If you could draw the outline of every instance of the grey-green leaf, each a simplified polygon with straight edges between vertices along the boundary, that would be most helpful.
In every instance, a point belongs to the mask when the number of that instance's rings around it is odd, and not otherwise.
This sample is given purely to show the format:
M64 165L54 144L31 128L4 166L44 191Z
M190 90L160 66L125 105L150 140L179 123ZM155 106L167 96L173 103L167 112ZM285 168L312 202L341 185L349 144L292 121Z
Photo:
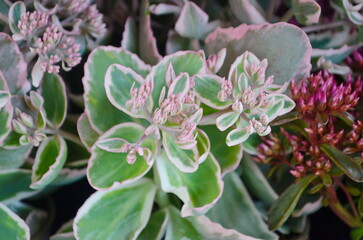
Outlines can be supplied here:
M7 207L4 204L0 203L0 235L2 239L30 240L30 232L29 228L24 221Z
M142 179L134 183L126 185L119 185L105 191L99 191L93 194L84 204L79 210L75 218L73 226L77 240L92 240L96 239L109 240L135 240L142 230L146 225L150 216L156 191L156 187L149 179Z

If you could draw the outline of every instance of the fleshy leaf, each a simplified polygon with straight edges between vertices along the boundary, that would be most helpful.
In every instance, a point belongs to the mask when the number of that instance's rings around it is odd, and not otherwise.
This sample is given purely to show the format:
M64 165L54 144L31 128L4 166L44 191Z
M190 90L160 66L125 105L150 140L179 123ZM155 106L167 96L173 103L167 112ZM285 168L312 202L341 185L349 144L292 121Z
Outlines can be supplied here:
M129 164L126 159L128 153L112 153L101 149L97 146L100 141L111 138L119 138L124 139L130 143L136 143L144 134L144 127L135 123L124 123L115 126L103 134L94 145L92 148L92 154L88 164L87 175L90 184L96 189L104 189L112 187L116 183L125 184L129 182L135 181L147 173L151 167L152 163L149 165L146 163L144 158L138 155L136 160L133 164ZM157 148L157 142L147 137L140 146L150 149L154 156Z
M56 135L53 137L49 138L45 141L42 142L38 150L36 155L35 160L33 167L32 178L32 184L29 186L34 189L38 189L43 187L50 183L57 177L63 166L66 160L67 156L67 146L65 140L61 137Z
M141 117L145 114L140 110L136 113L130 111L126 106L127 101L131 99L130 90L133 87L138 88L143 81L142 77L129 68L121 65L114 64L109 67L106 73L105 78L105 88L106 94L108 98L112 105L122 111L131 116L136 117Z
M139 55L141 59L145 61L145 63L147 63L153 65L157 64L161 59L162 58L158 51L156 40L153 34L151 27L151 22L149 10L149 0L143 0L141 4L140 11L140 20L138 40L139 42Z
M0 108L0 146L6 138L10 132L11 128L11 122L13 115L13 108L10 102L10 101L2 108Z
M183 8L175 25L175 29L181 36L192 39L199 39L203 34L206 27L208 23L209 16L193 2L189 1L187 1L183 7Z
M359 164L355 162L352 158L334 147L327 144L321 144L320 148L339 168L349 177L355 181L359 182L363 182L363 170Z
M233 125L238 119L240 115L240 113L235 112L231 111L223 114L216 119L216 125L220 131L224 131Z
M183 239L204 240L208 239L209 240L257 240L256 238L250 237L240 233L232 229L225 229L219 224L211 222L208 218L204 216L194 217L190 217L184 218L180 216L180 212L175 207L171 206L168 209L170 218L170 222L168 225L165 240Z
M262 8L256 0L229 0L229 4L232 11L237 18L241 23L252 24L261 24L266 22L264 15L263 9Z
M226 143L221 139L226 139L228 132L221 132L213 125L209 125L207 126L202 126L201 129L206 132L210 140L211 144L211 152L217 160L220 166L222 171L222 175L234 170L238 167L242 157L243 151L242 145L240 144L230 147L228 147Z
M77 122L77 127L78 133L83 144L87 147L88 151L90 151L90 150L93 145L97 140L99 138L99 134L91 127L88 117L86 113L83 113L79 118Z
M127 142L123 139L117 138L107 138L109 139L104 139L100 141L98 141L97 146L98 147L103 150L108 151L106 152L120 153L122 152L121 149Z
M62 125L65 119L67 112L67 101L66 90L65 85L61 77L57 74L53 74L45 73L43 80L41 83L41 94L44 100L44 107L46 114L47 119L49 124L53 127L58 128Z
M299 23L307 25L313 24L319 22L319 18L321 13L321 9L319 5L316 1L312 0L292 0L292 9L296 18L297 19Z
M174 79L169 88L168 95L168 97L172 95L173 94L180 94L181 96L185 96L188 92L190 88L190 81L189 77L187 73L181 73Z
M250 51L260 59L268 59L268 67L266 72L266 76L274 75L274 82L281 85L286 82L290 81L294 77L297 82L305 77L309 76L311 67L310 61L311 53L311 46L307 35L299 28L293 25L286 23L282 23L270 24L266 23L261 25L247 25L243 24L236 28L218 28L206 38L207 53L211 54L216 53L223 48L227 48L227 55L223 66L219 73L223 76L227 75L229 68L236 58L246 51ZM294 43L299 42L299 44Z
M157 107L157 103L159 99L161 91L163 87L167 87L166 80L166 73L168 68L171 63L175 72L176 76L183 72L187 73L191 77L196 74L205 72L205 68L204 61L201 55L195 52L189 51L181 51L168 56L164 57L162 61L152 68L151 76L154 81L154 89L152 95L153 96L154 108L155 110Z
M148 223L141 233L137 239L138 240L161 240L165 233L167 224L169 220L169 213L164 209L165 210L160 210L152 214L150 218Z
M273 204L270 209L268 213L268 225L271 230L275 230L282 226L291 214L299 200L304 191L308 186L316 177L315 175L309 175L299 180L298 183L291 185L287 188Z
M29 228L24 221L7 207L4 204L0 203L0 236L4 239L30 240L30 232Z
M163 191L167 192L171 192L177 195L184 203L182 210L182 216L202 215L212 208L221 195L223 190L223 183L221 179L221 174L219 165L213 156L209 154L206 160L201 164L196 172L190 173L185 173L178 170L169 160L164 150L158 157L156 164L158 175Z
M217 203L206 215L213 222L219 223L225 228L230 229L234 229L239 232L247 235L261 239L278 239L278 236L272 232L268 230L267 224L263 220L247 190L237 174L232 172L224 176L225 188L222 196Z
M4 203L10 202L28 197L35 193L35 191L29 188L31 181L31 171L22 169L15 169L11 170L0 170L0 201Z
M8 85L10 93L14 94L19 91L23 88L26 88L29 84L26 79L27 75L27 65L24 59L23 55L20 51L18 46L14 40L10 36L6 34L1 32L0 35L0 56L8 56L0 58L0 69Z
M14 169L20 167L25 161L30 152L31 148L30 145L28 146L20 146L22 147L8 149L4 148L0 148L0 169L3 170L10 169Z
M21 15L26 12L26 7L24 3L24 2L19 1L12 4L9 10L9 26L12 33L15 34L19 33L20 31L18 27L18 22L21 18Z
M216 75L209 75L199 74L195 76L194 75L195 86L194 88L197 95L200 100L205 104L216 109L224 109L231 105L232 104L232 100L228 99L227 101L223 102L217 99L217 97L220 90L221 92L221 84L222 78Z
M101 47L97 48L91 52L85 65L85 75L83 79L83 84L85 91L84 97L85 103L85 111L87 114L92 127L94 129L99 133L106 131L115 125L121 122L134 121L136 120L116 108L108 101L104 87L104 78L108 67L114 64L119 64L130 68L143 77L144 77L150 72L150 67L144 63L134 54L120 48L110 47Z
M242 143L247 140L250 135L246 129L234 129L228 133L226 140L227 145L230 146L234 146Z
M270 205L279 197L274 190L270 185L265 177L262 172L257 165L249 155L245 155L242 160L242 179L247 188L257 197L264 202L269 205Z
M185 172L195 172L198 168L199 164L205 160L209 152L210 148L210 143L207 135L202 131L198 129L198 135L196 140L198 144L194 148L189 150L183 149L175 143L175 138L167 132L163 131L163 145L165 149L167 155L169 159L180 171Z
M112 240L129 240L136 239L142 230L146 225L150 216L156 191L156 186L149 180L143 179L134 183L115 187L105 191L99 191L93 194L83 205L79 210L74 220L73 228L77 239L82 240L107 239Z
M130 17L127 18L125 25L121 44L122 48L127 50L133 53L138 53L137 38L138 40L137 31L137 30L134 18L130 16Z

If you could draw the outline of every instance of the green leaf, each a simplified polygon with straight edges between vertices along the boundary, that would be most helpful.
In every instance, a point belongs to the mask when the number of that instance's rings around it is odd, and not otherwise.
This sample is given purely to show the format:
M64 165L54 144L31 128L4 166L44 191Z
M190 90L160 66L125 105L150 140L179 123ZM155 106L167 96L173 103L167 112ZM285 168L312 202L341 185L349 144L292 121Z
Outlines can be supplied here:
M277 235L268 230L267 224L263 220L247 190L236 173L232 172L224 176L223 180L225 184L223 195L217 203L206 215L213 222L219 223L225 228L230 229L234 229L239 232L247 235L261 239L278 239Z
M231 147L227 146L226 142L221 139L226 139L228 132L221 132L217 129L215 125L209 125L207 126L201 126L201 129L206 132L210 140L211 144L211 152L217 160L220 166L222 171L222 175L235 170L238 166L242 158L243 150L241 143Z
M36 189L42 188L50 183L57 177L63 166L66 160L67 156L67 146L65 140L61 137L56 135L53 137L49 138L45 141L42 142L36 154L35 161L32 170L32 183L30 186L31 188Z
M304 191L308 186L316 177L315 175L308 175L295 184L291 185L287 188L273 204L270 209L268 213L268 225L271 230L275 230L282 226L291 214L299 200Z
M81 140L88 150L89 151L91 151L91 148L93 145L97 140L99 138L99 134L92 128L88 117L86 113L83 113L79 118L77 122L77 130Z
M363 228L356 228L358 229L354 229L351 233L350 235L352 240L361 240L363 236Z
M194 77L195 85L194 89L195 89L196 94L201 101L205 104L216 109L224 109L226 108L232 104L232 100L228 99L227 101L223 102L217 99L217 97L220 90L221 92L221 84L222 78L216 75L211 75L199 74L195 76Z
M231 9L235 16L241 23L252 24L261 24L266 22L266 20L264 16L264 12L262 8L256 0L229 0L229 4Z
M342 0L343 5L345 12L350 20L355 24L358 25L363 25L363 16L361 12L362 6L359 4L358 3L362 3L358 1L353 1L356 2L357 2L357 5L353 6L355 5L350 1L346 0ZM357 6L358 8L359 10L357 10Z
M182 36L186 38L195 39L199 39L203 34L206 27L208 23L209 16L200 8L194 3L190 1L187 1L184 5L177 21L175 25L175 30Z
M103 189L110 188L115 183L119 183L124 184L130 182L135 181L145 175L150 170L153 161L148 165L143 157L137 155L137 158L134 164L129 164L126 159L128 153L114 153L103 150L97 146L100 141L111 138L119 138L124 139L130 143L136 143L144 134L144 127L135 123L123 123L113 127L102 135L92 148L92 154L88 164L87 174L90 184L96 189ZM157 148L157 141L149 138L146 138L141 145L143 147L147 147L155 155Z
M65 85L61 77L57 74L53 74L45 73L40 87L41 89L41 94L44 100L44 107L49 126L50 125L53 127L58 128L62 125L65 119L67 112L67 101L66 90Z
M312 0L292 0L292 9L295 16L299 23L307 25L318 23L321 12L321 10L320 6L316 1Z
M189 77L187 73L181 73L175 78L169 87L168 96L170 96L173 94L180 94L181 96L185 96L188 92L190 88L190 81Z
M153 34L151 27L151 19L149 7L149 0L143 0L141 3L140 9L139 28L138 38L139 50L139 57L147 63L153 65L157 64L162 58L158 51L156 40Z
M363 192L362 192L359 198L358 203L358 210L361 216L363 216Z
M272 24L266 23L259 25L247 25L243 24L235 28L218 28L206 38L207 53L210 54L216 53L222 49L227 47L227 53L225 61L219 73L223 76L227 76L230 67L237 57L246 51L251 52L256 55L258 59L268 59L268 67L266 71L266 76L274 75L274 83L281 85L286 82L289 82L293 77L297 81L309 76L311 67L310 60L312 49L307 35L299 28L293 25L286 23L280 23ZM296 44L297 41L301 44Z
M85 103L85 111L87 114L92 127L94 129L99 133L106 131L115 125L122 122L133 121L137 121L137 120L115 108L109 101L106 95L104 85L105 75L108 68L113 64L119 64L130 68L143 77L144 77L150 72L150 67L144 63L135 55L123 49L109 46L107 47L99 47L92 51L85 65L85 75L83 79L83 83L85 91L84 97Z
M268 117L268 121L270 121L274 120L277 116L281 115L283 115L279 113L282 112L284 105L284 101L282 100L278 100L280 101L274 102L274 104L267 109L264 114Z
M160 210L152 214L147 225L143 230L137 239L138 240L161 240L165 233L167 224L169 220L169 216L168 212L164 209L165 210Z
M209 154L206 160L201 164L196 172L190 173L185 173L178 170L169 160L164 150L158 156L156 164L157 171L160 181L162 190L166 192L171 192L178 196L184 203L182 210L182 216L202 215L214 206L214 205L221 195L223 190L223 183L221 179L221 174L219 164L211 154Z
M250 237L243 234L239 233L233 229L225 229L219 224L211 222L208 218L204 216L194 217L190 217L184 218L180 216L180 212L175 207L171 206L168 209L170 218L170 222L168 225L165 240L185 239L200 240L257 240L256 238Z
M196 74L205 72L205 64L203 59L201 55L196 52L190 51L181 51L164 57L163 60L153 67L151 71L151 77L154 81L154 87L152 95L154 103L158 103L159 98L163 87L167 88L166 79L166 73L168 68L171 63L175 72L176 76L183 72L188 73L189 76L192 77ZM154 109L157 109L157 104L154 104Z
M171 135L165 131L162 131L163 137L163 145L165 149L167 155L169 159L180 171L185 172L195 172L198 168L199 164L203 162L206 158L210 150L210 143L207 135L202 131L198 129L197 144L193 149L183 149L175 143L175 138Z
M26 12L26 7L24 3L24 2L19 1L12 4L9 10L9 26L12 33L15 34L20 33L20 31L18 27L18 22L21 18L21 15Z
M4 239L9 239L26 240L30 240L30 232L29 228L26 224L20 217L15 214L7 207L4 204L0 203L0 236Z
M92 240L96 239L113 240L129 240L136 239L142 230L146 225L149 219L153 204L154 197L156 192L156 186L149 180L143 179L134 183L115 187L111 189L94 193L84 204L79 210L74 220L73 228L77 239L82 240Z
M30 86L27 80L27 65L24 59L23 55L20 51L18 46L14 40L10 36L6 34L1 32L0 35L0 56L8 56L0 58L0 70L3 74L4 78L7 82L8 87L11 94L17 93L17 92Z
M144 79L139 75L129 68L121 65L113 64L108 69L105 76L105 86L106 94L108 98L112 105L120 110L133 117L139 118L145 116L144 110L140 110L135 113L130 111L126 106L127 101L131 99L130 90L134 84L134 88L139 88Z
M223 114L216 119L216 125L220 131L224 131L230 127L237 121L240 116L240 113L232 111Z
M4 107L0 109L0 145L4 144L3 143L3 142L9 134L11 130L11 121L13 117L13 108L10 102L8 102Z
M36 191L29 188L31 181L31 173L29 170L17 169L11 170L0 170L0 201L4 203L11 202L15 200L19 200L33 195Z
M126 21L125 23L124 30L122 37L122 41L121 44L122 48L136 54L138 53L138 49L137 42L138 38L137 34L137 30L134 18L131 16L129 16Z
M14 148L8 148L10 149L4 148L0 148L0 170L14 169L19 167L23 164L30 153L32 147L28 146L20 146L22 147Z
M260 136L257 134L255 133L251 135L250 136L244 143L243 141L243 150L248 153L254 155L258 154L257 150L256 150L258 145L262 142Z
M345 174L353 180L357 182L363 182L363 170L359 164L355 162L352 158L334 147L327 144L322 144L321 146L320 144L320 149L341 169Z
M244 155L241 166L242 168L242 179L247 188L252 192L252 194L270 206L278 197L278 195L270 185L266 178L258 166L254 161L249 155Z
M226 140L227 145L230 146L234 146L240 144L244 142L248 139L250 135L246 129L240 130L242 129L234 129L228 133Z

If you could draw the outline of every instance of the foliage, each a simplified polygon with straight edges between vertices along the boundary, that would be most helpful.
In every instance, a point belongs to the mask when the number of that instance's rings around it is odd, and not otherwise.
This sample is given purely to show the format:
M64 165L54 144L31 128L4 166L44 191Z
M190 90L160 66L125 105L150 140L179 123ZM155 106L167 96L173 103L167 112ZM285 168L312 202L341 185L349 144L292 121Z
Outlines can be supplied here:
M362 4L350 0L331 1L296 0L288 1L230 0L223 5L218 1L119 1L53 0L17 1L0 0L0 127L0 233L8 239L214 239L274 239L299 235L305 238L309 230L308 215L327 205L342 221L352 228L352 238L359 239L363 234L363 160L362 79ZM52 207L39 209L31 204L48 197L59 187L86 177L94 192L77 212L55 233L49 231L53 214ZM113 46L116 40L122 42L120 47Z

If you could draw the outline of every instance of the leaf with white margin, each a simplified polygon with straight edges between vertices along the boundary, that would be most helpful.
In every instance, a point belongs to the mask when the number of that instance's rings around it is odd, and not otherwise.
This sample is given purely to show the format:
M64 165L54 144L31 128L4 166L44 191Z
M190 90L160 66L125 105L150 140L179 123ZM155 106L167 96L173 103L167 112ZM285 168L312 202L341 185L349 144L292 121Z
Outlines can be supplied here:
M189 50L187 49L192 49L191 43L190 39L182 37L176 32L172 30L169 30L166 45L166 52L168 55L180 51Z
M183 7L178 19L175 25L175 29L181 36L192 39L199 39L203 34L208 23L209 16L198 6L194 3L190 1L187 1Z
M3 75L1 71L0 72L0 145L1 145L10 132L11 128L11 122L13 115L13 108L10 101L11 97L11 96L8 91L9 90L7 84Z
M11 170L0 170L0 202L8 203L28 197L36 193L37 192L29 188L31 181L31 171L23 169L13 169Z
M0 69L8 85L10 93L16 93L30 84L27 81L27 65L25 61L24 62L24 57L15 41L8 35L1 32L0 35L0 56L7 56L0 58Z
M292 0L292 9L295 16L298 22L302 24L309 25L311 24L318 23L321 12L321 8L319 4L314 0Z
M148 223L141 233L137 239L138 240L160 240L162 239L164 235L166 230L167 224L169 221L169 213L164 209L158 211L153 213L150 218Z
M153 34L151 27L151 19L149 9L149 0L143 0L140 7L139 23L140 21L139 30L138 40L139 46L139 55L141 59L145 61L145 63L147 63L153 65L157 64L162 58L158 51L156 40Z
M223 76L227 76L229 68L236 58L246 51L250 51L260 59L268 59L268 67L266 72L266 76L274 75L274 82L281 85L285 82L290 81L293 77L297 81L309 76L311 68L310 60L312 49L307 35L299 28L291 24L285 23L280 23L272 24L266 23L261 25L247 25L243 24L235 28L218 28L206 38L207 53L210 54L216 53L222 49L227 47L227 56L222 68L219 73Z
M149 7L150 12L155 15L176 14L174 15L180 14L181 8L178 6L171 4L160 3L158 4L154 4Z
M226 140L226 144L229 146L234 146L242 143L248 139L250 135L246 129L234 129L228 133Z
M107 239L108 240L134 240L145 227L150 217L156 191L156 187L149 179L142 179L134 183L125 185L118 185L106 191L99 191L90 196L79 210L74 220L73 228L75 233L76 239L81 240Z
M248 24L256 24L254 25L265 23L266 21L265 17L263 16L265 15L263 9L256 0L229 0L229 4L231 9L235 16L240 22Z
M211 208L212 208L221 196L223 189L223 182L221 179L221 171L217 161L210 153L206 160L201 164L196 172L190 173L185 173L178 170L169 160L164 150L158 156L156 163L157 174L160 180L162 190L166 192L171 192L178 196L184 203L181 211L183 217L195 215L201 215L207 212Z
M13 34L17 34L20 33L20 30L18 26L18 22L21 18L22 14L25 13L26 9L24 2L18 1L14 3L13 3L10 8L9 11L9 25L10 29Z
M209 106L219 110L224 109L231 105L233 102L229 99L224 102L221 101L217 99L218 94L221 90L221 83L223 79L220 77L216 75L197 74L194 77L195 86L194 87L197 97L205 104Z
M165 240L183 239L202 240L258 240L258 239L244 235L232 229L225 229L219 224L211 222L208 218L204 216L194 217L190 217L184 218L180 216L180 212L175 207L171 206L167 209L170 216L170 222L168 225Z
M253 201L244 185L237 174L232 172L224 176L223 180L225 184L223 195L217 203L206 215L211 221L221 224L224 228L233 229L239 232L253 237L267 240L272 239L278 239L277 235L269 230L267 224L263 221L262 217L256 208Z
M112 138L120 138L124 139L130 143L136 143L144 134L145 128L138 124L134 123L123 123L113 127L103 134L93 146L91 150L91 157L88 162L87 175L89 182L93 188L100 190L110 188L116 183L124 184L135 181L145 175L151 168L154 159L153 155L150 165L148 165L143 157L138 155L136 161L131 165L126 161L127 153L116 153L108 152L99 148L97 145L101 140ZM140 146L150 149L155 156L157 149L157 141L149 138L146 138Z
M269 118L269 122L270 122L276 118L278 116L280 116L290 112L294 109L296 105L294 101L291 98L284 94L269 94L268 97L269 102L271 99L274 103L274 105L269 108L265 113ZM279 102L282 101L282 103Z
M186 95L190 89L190 81L189 77L187 73L181 73L172 81L168 91L168 97L169 97L174 94L180 94L181 97L187 96Z
M240 113L232 111L222 114L221 116L217 117L216 121L216 125L220 131L224 131L230 127L237 121L240 116Z
M279 113L283 110L284 105L284 101L282 100L280 100L275 102L274 101L273 105L268 108L264 113L268 118L268 121L272 121L278 116L283 115Z
M48 124L55 128L59 128L63 123L66 117L67 113L67 101L66 88L63 80L59 74L53 74L45 73L42 81L40 86L41 92L42 97L43 95L44 103L44 107L46 114Z
M113 106L108 99L104 87L104 80L107 69L113 64L119 64L130 68L143 77L144 77L150 72L150 66L146 64L138 58L138 56L123 49L108 46L106 47L99 47L93 50L89 56L84 68L85 72L83 79L85 107L85 111L87 114L92 127L94 129L100 134L117 124L129 121L139 121L122 112Z
M93 129L91 125L88 117L86 113L82 113L77 122L77 130L79 135L82 142L86 147L89 152L91 151L91 148L95 142L96 142L99 137L99 134Z
M162 131L163 139L163 145L167 155L169 159L180 171L184 172L188 172L188 173L197 171L199 164L203 162L206 158L209 153L210 149L210 143L208 137L202 130L198 129L197 132L198 134L196 139L197 145L191 149L182 149L179 145L175 143L175 137L164 131Z
M127 101L131 99L130 90L133 86L138 89L144 80L144 79L130 68L120 65L116 64L112 64L106 71L105 80L105 89L107 97L113 106L124 112L129 115L137 118L144 117L145 114L142 109L135 113L130 111L126 106Z
M227 173L234 170L238 167L242 157L243 151L242 144L234 145L236 146L229 147L223 139L226 139L228 132L222 132L217 129L215 125L210 125L206 126L201 126L201 128L208 136L210 140L211 144L211 152L217 160L221 168L222 172L222 176Z
M166 56L156 65L151 70L150 74L154 81L154 89L152 94L154 103L158 102L163 87L167 87L166 80L166 73L168 68L171 63L175 72L176 76L183 72L187 73L191 77L196 74L205 72L205 61L201 55L196 52L190 51L181 51L176 53ZM154 109L157 109L157 104L154 104Z
M137 30L134 18L131 16L129 16L126 21L123 34L122 36L122 40L121 44L122 48L127 50L133 53L138 53L137 38L138 40L137 34Z
M23 164L30 153L32 148L30 145L26 145L28 146L22 146L15 148L8 149L6 148L0 147L0 170L15 169L19 167Z
M1 238L6 239L26 240L30 240L30 230L29 228L23 220L2 203L0 203L0 234Z
M44 187L50 183L57 177L63 166L66 160L67 156L67 146L65 140L61 136L55 135L54 137L50 137L45 141L43 141L37 151L34 164L32 170L32 184L29 186L33 189L38 189Z

